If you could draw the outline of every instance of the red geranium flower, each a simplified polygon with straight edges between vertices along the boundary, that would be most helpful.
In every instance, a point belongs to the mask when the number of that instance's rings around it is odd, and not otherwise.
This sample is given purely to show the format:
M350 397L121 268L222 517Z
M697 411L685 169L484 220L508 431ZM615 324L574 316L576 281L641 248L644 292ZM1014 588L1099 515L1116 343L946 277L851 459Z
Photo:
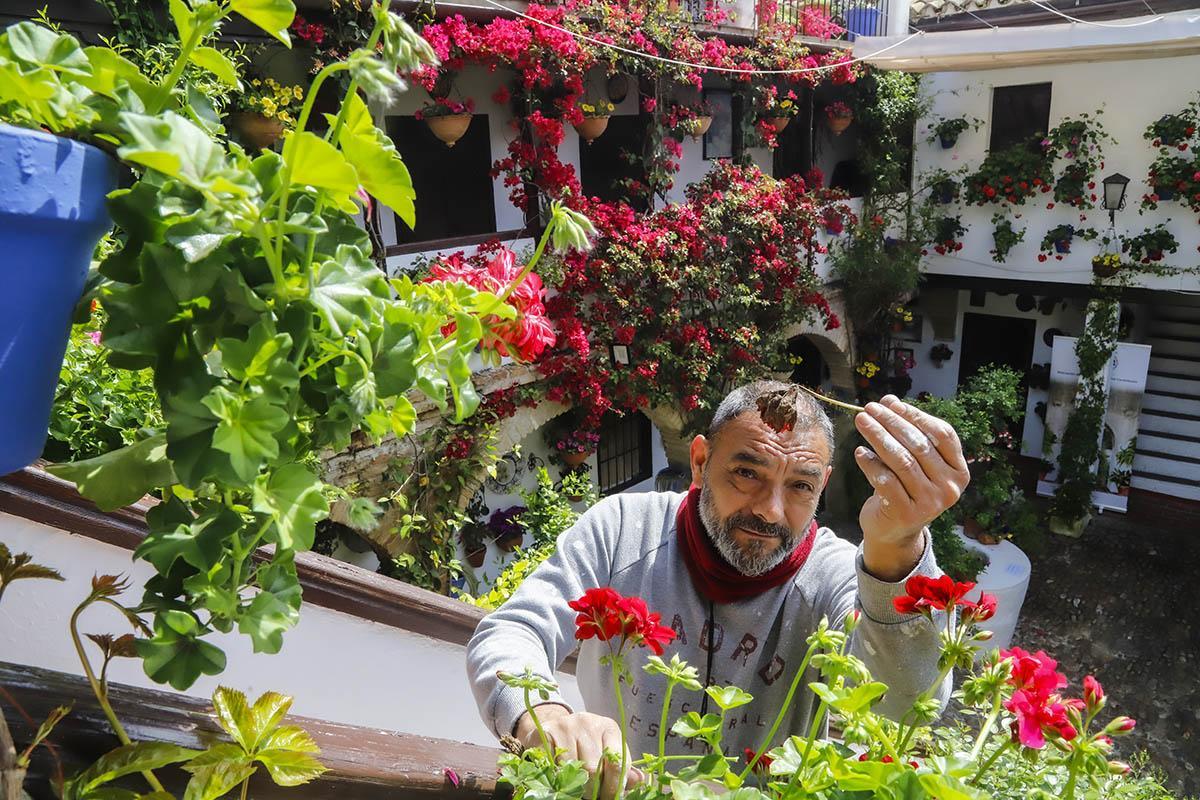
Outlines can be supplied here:
M929 613L932 609L948 611L953 609L965 595L973 589L976 584L969 582L960 583L945 575L935 578L918 575L909 578L905 585L906 595L894 599L893 603L898 613Z
M995 614L997 607L997 598L993 595L982 593L978 601L974 602L965 601L960 604L964 620L971 622L982 622L991 619Z
M1005 704L1005 708L1016 716L1013 726L1014 738L1024 746L1031 749L1040 749L1045 746L1047 734L1071 741L1078 733L1067 717L1067 705L1063 703L1058 695L1044 695L1028 690L1018 690Z
M643 599L635 597L625 597L609 587L588 589L582 597L567 604L571 609L579 612L576 618L576 639L583 640L595 638L604 642L620 638L622 647L627 640L637 646L646 646L657 655L662 655L665 646L675 638L675 630L659 624L660 615L649 611Z
M773 762L772 758L764 754L755 762L754 769L754 773L768 773L770 767ZM748 747L744 749L744 757L747 764L753 763L756 752L753 748Z

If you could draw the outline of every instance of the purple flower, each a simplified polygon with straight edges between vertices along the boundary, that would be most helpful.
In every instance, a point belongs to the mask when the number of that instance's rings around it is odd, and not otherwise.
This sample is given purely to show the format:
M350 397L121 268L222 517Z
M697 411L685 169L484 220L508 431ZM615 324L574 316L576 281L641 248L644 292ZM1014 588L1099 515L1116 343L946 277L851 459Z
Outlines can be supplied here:
M101 331L93 331L88 333L88 337L92 342L93 344L98 345L101 343Z
M528 508L520 505L515 505L492 513L487 524L496 539L501 539L524 535L524 529L516 520Z

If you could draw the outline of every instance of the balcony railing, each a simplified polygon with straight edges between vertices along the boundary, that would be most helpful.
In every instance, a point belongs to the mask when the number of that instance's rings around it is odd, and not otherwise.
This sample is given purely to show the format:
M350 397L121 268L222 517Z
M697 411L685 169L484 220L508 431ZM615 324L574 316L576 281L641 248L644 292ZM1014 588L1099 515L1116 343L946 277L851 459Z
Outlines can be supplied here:
M887 36L889 29L888 1L884 0L766 0L758 9L759 25L803 25L805 9L812 8L847 30L843 34L833 38L853 41L858 36Z

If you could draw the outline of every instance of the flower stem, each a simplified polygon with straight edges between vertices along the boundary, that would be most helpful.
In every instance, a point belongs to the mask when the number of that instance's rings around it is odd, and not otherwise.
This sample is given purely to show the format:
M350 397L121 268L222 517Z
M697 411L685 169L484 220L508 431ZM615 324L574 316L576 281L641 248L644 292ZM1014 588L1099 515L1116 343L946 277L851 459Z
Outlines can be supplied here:
M612 666L614 681L614 685L619 715L619 724L621 736L621 764L615 800L619 800L623 797L628 766L627 750L626 712L620 685L621 678L620 674L622 662L620 656L616 654L613 658Z
M240 796L240 800L247 800L248 795L249 777L247 777L242 783Z
M1078 776L1078 768L1079 764L1078 751L1073 751L1071 755L1068 771L1068 781L1064 790L1063 800L1074 800L1075 788Z
M512 293L526 278L540 260L557 221L556 217L551 217L545 228L532 256L518 275L505 289L498 299L500 304L504 303Z
M814 745L819 726L828 708L828 703L822 699L816 711L807 737L804 751L801 760L800 771L806 766L808 758Z
M972 749L969 759L970 762L975 762L981 753L991 729L999 715L1001 708L1001 697L998 693L993 702L993 707L991 712L983 724Z
M531 701L530 689L525 686L524 693L524 702L527 712L532 720L539 735L544 750L550 758L552 762L555 760L555 754L551 748L549 739L536 713Z
M660 725L658 755L661 763L666 761L665 752L666 727L672 694L675 684L674 680L668 678L668 682L663 703ZM663 763L660 775L665 771L665 763Z
M863 407L836 400L820 393L801 384L795 384L802 390L820 401L837 408L853 413L861 413L865 411Z
M132 741L117 718L104 690L101 686L88 659L78 632L78 619L83 611L94 601L91 595L75 609L69 621L69 631L77 654L80 659L87 680L115 734L122 745L130 745ZM156 792L165 792L163 786L150 770L142 770L141 774Z
M784 701L773 724L757 749L753 758L739 776L739 780L744 781L767 750L790 708L799 684L805 673L809 663L817 648L815 641L808 649L794 676Z
M1012 740L1005 740L980 767L968 782L970 785L975 785L979 780L995 762L1004 751L1012 745Z

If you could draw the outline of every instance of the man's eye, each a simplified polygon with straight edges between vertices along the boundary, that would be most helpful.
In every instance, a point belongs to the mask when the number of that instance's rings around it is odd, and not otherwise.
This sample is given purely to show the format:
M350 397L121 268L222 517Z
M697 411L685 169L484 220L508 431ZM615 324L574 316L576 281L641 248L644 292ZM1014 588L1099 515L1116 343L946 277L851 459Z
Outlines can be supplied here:
M807 492L812 490L812 485L808 483L804 482L798 482L793 484L793 488L798 490Z
M751 479L756 479L757 477L755 472L747 468L741 467L743 468L736 468L735 473L740 477Z

